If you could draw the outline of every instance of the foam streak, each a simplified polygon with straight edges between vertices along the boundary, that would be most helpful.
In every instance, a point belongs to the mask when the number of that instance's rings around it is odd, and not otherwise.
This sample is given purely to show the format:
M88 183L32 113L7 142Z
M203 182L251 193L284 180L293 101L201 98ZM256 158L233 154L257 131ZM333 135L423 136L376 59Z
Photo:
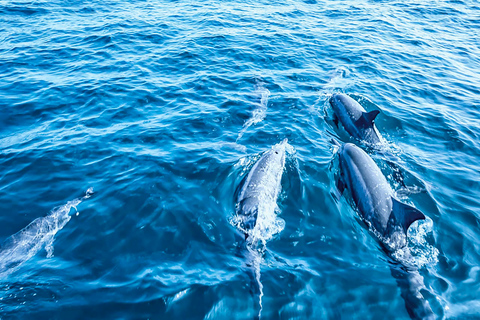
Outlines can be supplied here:
M76 210L76 207L85 199L89 198L93 193L93 189L89 188L86 192L85 196L68 202L64 205L57 208L53 209L49 215L42 217L36 219L23 229L6 239L0 247L0 278L4 278L19 268L24 263L32 257L45 246L47 253L47 257L53 257L53 243L55 235L67 224L71 217L70 212L72 208Z
M264 120L266 116L269 94L270 96L270 91L262 86L264 85L259 84L255 90L260 94L261 98L257 108L252 112L252 117L246 121L236 140L238 142L243 136L250 126L254 125Z

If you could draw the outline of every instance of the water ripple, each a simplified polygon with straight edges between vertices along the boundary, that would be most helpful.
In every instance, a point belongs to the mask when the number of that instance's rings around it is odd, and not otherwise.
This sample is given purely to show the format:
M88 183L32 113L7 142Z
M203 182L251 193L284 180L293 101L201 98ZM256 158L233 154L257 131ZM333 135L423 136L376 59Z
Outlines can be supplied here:
M55 231L55 255L46 259L37 249L21 254L19 268L4 277L0 293L0 311L5 318L166 318L251 318L259 314L243 259L238 256L238 240L229 219L234 211L234 192L250 158L286 137L294 148L294 160L287 160L280 199L284 229L270 240L261 265L263 290L261 318L306 318L409 319L386 258L346 201L336 201L330 139L336 134L325 120L330 95L338 91L350 94L369 110L382 110L375 123L387 141L386 149L398 158L410 187L403 195L430 218L411 229L410 244L432 296L427 298L438 316L449 318L478 318L479 213L479 160L480 42L480 8L474 0L384 1L223 1L61 2L0 0L0 56L0 238L4 241L42 215L92 185L99 193L80 205L82 214ZM387 165L380 165L398 193L402 194ZM46 245L53 234L36 240L36 249ZM381 164L382 156L373 156Z

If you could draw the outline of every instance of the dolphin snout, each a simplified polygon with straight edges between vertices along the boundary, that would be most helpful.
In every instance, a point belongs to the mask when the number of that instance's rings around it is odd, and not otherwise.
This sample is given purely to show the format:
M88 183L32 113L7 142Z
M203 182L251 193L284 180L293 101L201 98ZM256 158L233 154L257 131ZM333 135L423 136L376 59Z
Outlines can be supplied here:
M338 106L345 105L348 98L349 97L344 94L340 93L337 93L333 94L329 101L330 103L333 107Z
M288 143L288 139L286 138L279 143L273 146L272 148L275 152L276 154L281 153L281 154L285 154L286 150L286 147Z

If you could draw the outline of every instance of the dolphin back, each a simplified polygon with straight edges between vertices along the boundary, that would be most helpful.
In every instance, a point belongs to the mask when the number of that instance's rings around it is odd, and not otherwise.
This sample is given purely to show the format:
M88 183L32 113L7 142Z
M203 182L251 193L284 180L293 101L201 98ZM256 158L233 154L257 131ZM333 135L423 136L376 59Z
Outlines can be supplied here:
M330 99L330 103L334 112L335 117L334 122L338 128L338 122L342 123L343 127L351 137L364 141L370 144L377 144L381 142L381 137L374 124L374 120L381 111L375 110L368 112L355 100L346 94L334 94Z
M285 164L285 149L287 141L286 139L280 143L275 145L264 153L257 161L239 185L236 197L236 210L239 226L244 232L251 230L256 226L260 213L275 207L275 203L280 189L280 184Z

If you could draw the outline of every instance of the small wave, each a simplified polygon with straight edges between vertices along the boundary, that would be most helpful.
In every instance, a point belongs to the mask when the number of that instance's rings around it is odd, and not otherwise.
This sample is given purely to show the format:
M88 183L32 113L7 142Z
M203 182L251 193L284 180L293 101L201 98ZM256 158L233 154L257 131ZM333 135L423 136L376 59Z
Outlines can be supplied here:
M28 226L6 239L0 247L0 278L4 278L19 268L24 263L32 257L45 246L48 258L53 257L53 243L55 235L66 225L71 218L70 213L72 207L77 212L76 208L84 199L88 199L93 193L93 188L89 188L86 192L85 196L68 202L64 205L52 210L48 216L38 218L31 222Z
M263 83L257 83L255 91L259 94L261 98L257 108L252 112L252 117L247 120L244 124L242 129L239 134L236 140L237 141L241 139L250 126L254 125L264 120L266 116L269 94L270 96L270 91L263 86Z

